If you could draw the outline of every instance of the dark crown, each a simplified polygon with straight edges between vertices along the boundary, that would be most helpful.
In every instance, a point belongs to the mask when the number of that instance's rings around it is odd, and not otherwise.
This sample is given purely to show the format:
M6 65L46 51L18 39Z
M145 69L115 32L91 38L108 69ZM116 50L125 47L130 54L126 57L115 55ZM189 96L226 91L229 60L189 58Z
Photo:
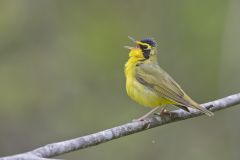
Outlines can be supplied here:
M140 42L149 44L150 46L155 47L157 46L157 43L153 40L150 38L144 38L146 39L142 39Z

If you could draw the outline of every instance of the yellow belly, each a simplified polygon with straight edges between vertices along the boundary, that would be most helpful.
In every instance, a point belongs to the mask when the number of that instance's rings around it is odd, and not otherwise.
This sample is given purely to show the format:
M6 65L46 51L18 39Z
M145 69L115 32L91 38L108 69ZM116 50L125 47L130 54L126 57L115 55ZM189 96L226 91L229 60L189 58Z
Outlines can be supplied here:
M154 107L160 106L164 104L170 104L172 103L168 100L159 96L158 94L149 88L148 88L137 81L136 79L132 78L131 79L127 79L126 86L127 93L129 97L130 97L134 100L140 104L144 106L153 108Z
M130 97L135 101L144 106L149 107L155 107L160 106L166 104L173 104L172 102L162 97L161 97L155 92L151 89L138 82L136 79L135 72L136 65L138 61L136 58L132 57L133 58L129 58L129 59L125 65L126 86L127 93L129 97Z

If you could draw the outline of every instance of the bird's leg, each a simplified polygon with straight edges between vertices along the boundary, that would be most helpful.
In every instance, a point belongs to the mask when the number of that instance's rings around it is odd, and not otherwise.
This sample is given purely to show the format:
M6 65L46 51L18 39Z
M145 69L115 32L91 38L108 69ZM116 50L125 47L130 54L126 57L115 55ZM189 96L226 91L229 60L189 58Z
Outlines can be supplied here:
M171 113L170 112L166 110L167 105L164 105L163 108L162 107L159 113L155 113L155 115L162 116L167 115L171 116Z
M150 111L144 115L137 119L132 120L134 121L142 121L154 112L158 109L160 108L158 107L153 108L151 111Z

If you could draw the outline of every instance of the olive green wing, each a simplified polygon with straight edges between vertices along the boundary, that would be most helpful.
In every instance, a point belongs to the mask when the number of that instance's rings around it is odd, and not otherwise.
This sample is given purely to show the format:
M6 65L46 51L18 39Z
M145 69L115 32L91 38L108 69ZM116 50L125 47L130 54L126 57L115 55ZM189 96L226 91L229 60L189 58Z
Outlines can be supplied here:
M192 107L191 103L185 98L185 94L184 92L178 84L162 69L156 64L142 64L136 67L136 79L142 84L155 92L162 98L164 98L172 102L177 105L183 106Z
M189 107L198 109L204 113L209 116L213 116L214 115L212 112L201 106L190 98L173 79L164 70L159 67L157 63L150 64L148 63L146 64L141 64L136 67L136 78L138 81L140 83L157 93L160 97L164 98L170 101L175 105L187 111L190 111L186 108Z

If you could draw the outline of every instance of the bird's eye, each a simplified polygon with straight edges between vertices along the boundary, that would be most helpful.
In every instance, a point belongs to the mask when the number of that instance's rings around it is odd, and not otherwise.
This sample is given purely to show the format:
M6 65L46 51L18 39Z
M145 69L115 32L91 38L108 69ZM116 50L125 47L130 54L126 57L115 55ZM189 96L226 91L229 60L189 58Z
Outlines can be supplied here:
M146 45L144 45L143 48L146 49L149 47Z
M139 47L143 50L144 50L148 49L148 46L146 45L139 45Z

